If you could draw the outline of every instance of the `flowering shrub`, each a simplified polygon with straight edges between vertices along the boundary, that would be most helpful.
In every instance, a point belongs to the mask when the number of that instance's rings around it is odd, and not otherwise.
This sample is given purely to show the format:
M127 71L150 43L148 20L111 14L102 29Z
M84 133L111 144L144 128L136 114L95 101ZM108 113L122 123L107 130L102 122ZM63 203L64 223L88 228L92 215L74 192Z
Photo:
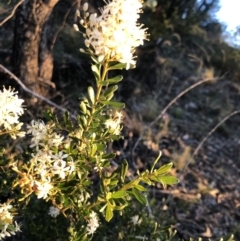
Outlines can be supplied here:
M142 5L139 0L113 0L101 9L101 15L89 14L87 2L83 7L83 18L79 23L85 30L84 34L86 49L81 51L89 55L93 61L92 68L96 82L96 87L88 87L88 96L80 96L79 113L74 120L69 114L65 113L63 120L59 121L54 113L50 109L45 115L47 122L40 120L32 120L30 124L26 125L26 133L20 130L22 125L19 121L19 117L23 114L22 100L17 97L17 93L4 88L0 96L0 122L1 134L4 139L8 133L13 138L26 136L31 138L29 147L20 154L10 156L6 149L2 150L0 159L3 172L2 178L7 180L1 184L1 190L8 202L0 205L0 239L14 234L20 230L19 226L13 219L14 213L22 222L22 228L26 240L89 240L94 239L109 240L105 233L101 238L95 236L96 232L108 222L116 220L136 201L147 206L146 190L145 186L160 183L164 186L177 183L177 179L169 174L172 164L168 164L157 169L155 167L160 156L154 162L151 169L140 173L131 179L126 178L128 170L128 161L124 161L117 167L112 165L111 160L115 157L115 153L109 153L107 147L108 143L121 138L122 109L125 104L113 100L114 93L118 88L117 84L123 77L119 75L113 78L108 78L108 74L111 70L133 68L135 63L134 54L135 48L143 43L146 36L146 29L137 23ZM143 218L135 214L128 222L136 226L141 225ZM9 212L13 204L16 208L16 213ZM50 233L55 236L49 238ZM80 30L76 24L75 29Z

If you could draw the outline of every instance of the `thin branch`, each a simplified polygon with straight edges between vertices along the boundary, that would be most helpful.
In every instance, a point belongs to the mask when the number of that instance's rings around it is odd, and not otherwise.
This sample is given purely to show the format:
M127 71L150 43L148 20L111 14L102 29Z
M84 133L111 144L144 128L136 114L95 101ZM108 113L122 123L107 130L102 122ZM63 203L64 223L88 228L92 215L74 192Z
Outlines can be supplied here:
M211 80L214 80L211 78L212 79L208 78L206 78L208 79L204 79L194 84L187 88L178 95L171 101L169 103L162 111L155 120L150 123L149 127L152 127L157 121L161 119L170 107L181 97L189 91L202 84ZM139 143L142 139L143 135L141 135L136 142L133 148L132 152L133 154L135 150Z
M1 69L17 82L22 88L22 89L28 93L49 104L49 105L54 107L59 110L63 112L65 112L68 110L58 105L46 98L42 96L37 93L34 92L25 86L21 80L10 71L2 65L0 63L0 69ZM76 118L74 115L71 115L71 117Z
M204 79L194 84L187 88L178 95L165 107L157 118L152 122L151 122L149 126L152 127L157 121L163 117L166 112L178 99L191 90L200 85L211 80L214 80L211 78L212 79L206 78L208 79Z
M64 27L68 16L70 12L74 6L74 5L79 4L81 3L78 1L76 1L76 3L75 1L67 11L64 16L62 24L59 28L57 32L55 34L52 41L51 48L52 50L59 34L62 30Z
M20 0L14 7L10 15L8 16L0 22L0 26L1 26L11 18L13 17L17 9L25 0Z
M228 115L223 119L215 126L214 127L203 139L199 144L192 155L191 159L190 160L196 155L197 155L198 152L203 145L209 137L209 136L213 134L219 126L220 126L226 121L233 116L240 113L240 109L239 111L235 111L231 113Z
M218 127L219 127L230 118L235 115L238 114L240 114L240 110L236 111L235 111L231 113L224 118L216 125L212 128L210 132L208 132L208 133L199 144L195 150L191 157L187 162L184 167L180 172L180 174L184 172L184 171L188 166L191 161L192 161L194 156L198 154L198 152L202 147L203 145L210 136L215 132Z

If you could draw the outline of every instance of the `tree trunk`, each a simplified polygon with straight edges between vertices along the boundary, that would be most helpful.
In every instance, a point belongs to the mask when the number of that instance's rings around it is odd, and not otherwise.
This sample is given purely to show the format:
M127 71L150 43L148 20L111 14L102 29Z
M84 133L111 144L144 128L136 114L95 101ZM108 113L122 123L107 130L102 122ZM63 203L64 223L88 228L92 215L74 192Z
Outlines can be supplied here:
M12 59L15 72L25 85L33 91L46 97L47 97L50 89L53 69L53 61L51 47L51 14L54 7L59 0L25 0L21 6L17 10L15 22L14 41ZM31 96L29 104L33 106L38 100Z

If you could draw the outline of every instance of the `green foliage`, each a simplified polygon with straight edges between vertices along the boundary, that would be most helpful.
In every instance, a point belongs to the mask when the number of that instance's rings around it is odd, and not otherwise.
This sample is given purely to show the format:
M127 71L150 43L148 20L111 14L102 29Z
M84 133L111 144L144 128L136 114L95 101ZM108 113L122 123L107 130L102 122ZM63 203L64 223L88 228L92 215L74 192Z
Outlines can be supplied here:
M3 174L2 179L10 180L10 185L3 181L1 192L12 193L12 202L19 208L18 212L24 222L23 235L29 240L64 240L68 237L70 241L85 240L91 240L95 231L99 227L98 215L102 215L101 225L104 225L123 213L125 209L134 205L135 200L146 207L147 203L147 190L146 185L154 185L159 182L164 186L178 183L178 179L169 175L173 164L168 164L156 169L155 168L160 156L155 161L150 171L137 172L137 175L130 180L127 177L128 163L125 159L116 169L111 164L111 160L115 157L115 153L109 153L107 147L108 143L121 138L121 128L122 115L120 111L124 107L124 103L113 100L115 92L118 88L117 83L123 79L121 75L108 79L108 71L124 69L128 65L105 59L102 63L98 61L90 51L90 55L94 61L92 69L97 85L87 87L87 94L80 97L79 112L73 119L67 111L60 121L51 109L45 112L46 124L42 121L33 121L27 127L27 133L32 135L30 147L26 153L15 158L4 156L3 161L5 163L8 174ZM151 236L154 237L158 226L153 220L149 222L155 226L151 230ZM63 132L67 136L62 136ZM98 185L94 185L97 181Z

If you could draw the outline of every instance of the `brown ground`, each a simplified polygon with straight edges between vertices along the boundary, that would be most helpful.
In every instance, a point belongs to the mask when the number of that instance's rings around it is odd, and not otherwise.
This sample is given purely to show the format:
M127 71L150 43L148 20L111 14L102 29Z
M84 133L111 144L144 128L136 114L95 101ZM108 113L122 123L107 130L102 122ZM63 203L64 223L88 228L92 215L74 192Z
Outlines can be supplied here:
M240 85L224 77L201 85L187 93L171 106L161 120L156 122L154 126L150 128L150 123L154 121L168 103L176 96L189 86L201 80L201 76L190 75L179 78L179 73L170 75L166 82L160 77L165 68L156 65L155 61L152 65L147 67L152 70L136 75L129 75L122 84L119 93L123 93L132 88L132 92L127 97L127 112L125 120L125 142L117 147L121 156L130 160L132 169L143 168L153 161L160 149L163 154L161 164L171 161L175 164L172 174L178 176L180 183L171 188L164 190L160 187L153 190L153 196L159 200L159 206L163 213L167 212L174 217L176 228L184 240L189 240L189 237L201 237L215 240L233 233L236 240L240 240L240 181L239 177L240 171L240 154L239 150L240 138L240 116L238 112L217 128L206 140L195 156L191 159L192 155L201 142L216 125L232 112L240 110ZM206 69L201 75L206 78L215 75L211 69ZM139 137L143 138L136 146ZM142 82L137 81L140 75ZM156 82L150 84L151 79ZM128 84L128 81L134 84Z

